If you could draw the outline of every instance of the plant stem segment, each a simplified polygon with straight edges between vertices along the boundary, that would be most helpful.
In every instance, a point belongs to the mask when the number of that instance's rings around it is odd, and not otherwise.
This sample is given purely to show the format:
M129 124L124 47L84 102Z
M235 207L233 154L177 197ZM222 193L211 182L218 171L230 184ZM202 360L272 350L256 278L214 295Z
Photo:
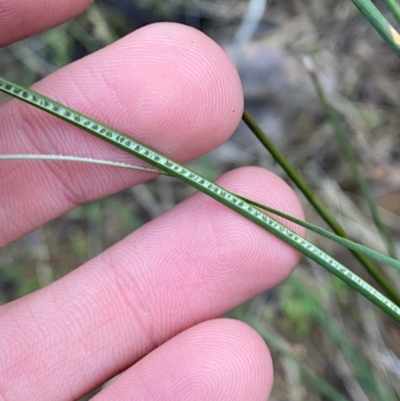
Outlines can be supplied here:
M387 256L364 245L348 240L322 228L284 213L280 211L242 196L237 195L243 200L261 209L281 217L333 241L349 249L355 250L368 256L369 257L396 269L400 271L400 261ZM47 154L0 154L0 161L9 160L15 160L22 161L27 160L73 162L77 162L104 165L121 168L127 168L162 175L170 175L162 171L125 163L106 160L83 157L59 155Z
M371 0L351 0L353 3L360 11L380 35L388 44L396 54L400 57L400 34L385 18L377 8L372 2Z
M286 214L280 211L263 204L259 203L247 198L240 196L240 198L253 205L283 218L316 233L337 243L351 250L353 250L366 255L371 258L396 269L400 271L400 261L396 259L387 256L368 247L358 243L356 243L348 239L337 235L320 227Z
M398 1L399 0L385 0L385 2L387 6L391 12L398 24L400 24L400 5Z
M225 189L188 168L178 163L147 146L126 136L121 133L63 105L39 94L0 77L0 90L43 110L98 137L123 150L149 163L155 167L181 180L223 204L270 232L324 267L347 283L395 319L400 323L400 308L374 288L337 261L305 239L236 195Z
M243 114L243 120L249 128L257 137L281 167L282 167L289 177L302 192L311 204L325 221L334 231L338 235L344 238L349 238L346 232L335 218L323 204L314 194L312 190L308 185L295 170L255 121L249 113L245 110ZM400 305L400 297L389 281L372 262L368 258L356 251L351 251L354 255L391 299L398 305Z

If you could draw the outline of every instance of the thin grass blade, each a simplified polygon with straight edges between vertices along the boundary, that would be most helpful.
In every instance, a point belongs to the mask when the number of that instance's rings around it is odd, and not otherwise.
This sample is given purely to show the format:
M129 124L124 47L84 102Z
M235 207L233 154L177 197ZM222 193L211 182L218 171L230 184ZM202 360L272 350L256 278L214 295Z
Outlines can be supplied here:
M114 167L134 169L135 170L157 174L165 175L165 173L159 170L151 168L133 165L126 163L111 161L104 160L86 157L82 157L65 155L56 155L48 154L50 155L40 154L0 154L0 160L33 160L73 162L78 162L111 166Z
M261 227L270 232L307 256L337 276L395 319L400 323L400 308L394 303L343 265L315 246L307 240L234 194L188 168L147 146L66 106L19 85L0 77L0 90L29 104L45 111L129 153L188 184L230 208Z
M400 5L398 1L399 0L385 0L386 5L397 22L399 25L400 23Z
M289 215L275 209L241 196L235 193L235 195L249 203L262 209L286 219L296 224L316 233L337 243L351 250L355 250L391 267L400 270L400 261L389 257L379 252L373 250L365 246L346 239L312 224ZM121 168L126 168L163 175L170 175L159 170L118 162L83 157L59 155L29 154L0 154L0 160L31 160L54 161L59 161L80 162L94 164L104 165Z
M346 232L335 218L317 197L308 185L287 160L252 117L249 112L245 110L243 114L243 120L249 128L255 135L269 152L275 160L283 169L296 186L298 187L310 203L324 220L333 230L338 235L345 238L349 238ZM352 250L353 254L359 261L365 269L375 280L384 291L397 305L400 305L400 296L385 275L367 258L362 254Z
M373 3L369 0L351 0L354 4L366 18L374 28L387 43L392 49L396 55L400 57L400 34L385 18Z
M286 214L280 211L263 204L254 201L244 197L240 198L251 204L283 218L316 233L341 245L351 250L354 250L380 262L396 269L400 271L400 262L396 259L387 256L364 245L352 241L346 238L341 237L320 227Z

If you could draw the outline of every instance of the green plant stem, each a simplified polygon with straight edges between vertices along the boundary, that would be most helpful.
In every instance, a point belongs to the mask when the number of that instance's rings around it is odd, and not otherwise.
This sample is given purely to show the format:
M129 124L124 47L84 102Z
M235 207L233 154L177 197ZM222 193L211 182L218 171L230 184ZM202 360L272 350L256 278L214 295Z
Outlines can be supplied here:
M0 90L33 106L49 113L129 153L188 184L238 213L274 235L301 252L337 276L400 323L400 307L387 298L343 265L299 235L231 192L209 180L197 173L149 147L66 106L26 88L0 77Z
M121 162L110 161L104 160L85 157L81 157L64 155L56 155L48 154L50 155L40 154L0 154L0 160L35 160L52 161L75 162L104 165L115 167L123 168L127 168L136 170L146 172L157 174L166 175L166 173L156 169L133 165Z
M346 239L312 224L289 215L268 206L243 197L235 193L235 195L252 205L284 218L296 224L316 233L337 243L349 249L355 250L368 256L369 257L396 269L400 271L400 261L389 257L365 246ZM83 157L61 155L43 154L0 154L0 161L5 160L34 160L47 161L78 162L103 165L121 168L127 168L145 172L148 172L160 175L170 175L162 171L150 168L119 162Z
M337 235L348 239L349 237L345 231L334 217L323 204L314 194L312 190L291 165L254 120L246 109L243 114L243 120L249 128L256 136L287 174L294 183L301 191L311 204ZM390 298L398 305L400 305L400 296L390 282L368 258L356 251L351 251L354 255Z
M302 220L296 218L266 205L259 203L247 198L238 195L242 199L253 205L283 218L316 233L337 243L347 248L364 254L371 258L383 263L400 271L400 261L373 250L368 247L332 233L322 228Z
M393 16L396 20L399 25L400 23L400 6L397 0L385 0L385 2L387 6L391 12Z
M397 256L394 244L390 235L386 227L381 220L375 203L368 188L366 181L359 170L355 155L342 130L336 113L328 100L320 83L316 72L311 60L308 57L305 61L306 66L315 88L318 97L321 103L338 141L340 147L350 167L352 173L357 183L363 197L367 202L373 221L385 243L389 254L392 258L397 259Z
M394 259L363 245L349 240L339 236L322 228L302 220L298 219L283 212L239 195L233 194L252 205L260 208L283 218L333 241L349 249L357 251L369 257L396 269L400 271L400 261ZM31 160L73 162L77 162L104 165L121 168L127 168L145 172L149 172L159 175L170 175L162 171L150 168L119 162L83 157L61 155L31 154L0 154L0 160Z
M361 12L380 35L387 43L392 49L399 58L400 56L400 35L383 16L374 4L369 0L351 0L353 3Z
M389 257L366 246L354 242L339 236L322 228L302 220L298 219L283 212L239 195L233 194L252 205L260 208L283 218L333 241L347 248L363 253L369 257L396 269L400 271L400 261ZM0 154L0 161L5 160L31 160L73 162L78 162L103 165L121 168L127 168L145 172L149 172L159 175L170 175L162 171L150 168L119 162L83 157L61 155L31 154Z

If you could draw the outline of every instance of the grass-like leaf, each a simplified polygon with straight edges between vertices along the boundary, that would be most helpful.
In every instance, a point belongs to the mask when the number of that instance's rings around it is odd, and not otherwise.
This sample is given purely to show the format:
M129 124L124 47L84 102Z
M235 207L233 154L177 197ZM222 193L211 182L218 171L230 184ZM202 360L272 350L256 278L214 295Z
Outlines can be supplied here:
M400 34L385 18L373 3L369 0L351 0L353 3L361 12L380 35L388 44L391 47L395 54L400 57Z
M283 212L239 195L235 193L235 195L247 202L262 209L281 217L333 241L349 249L354 250L400 271L400 261L385 255L368 247L339 236L322 228L302 220L298 219ZM0 154L0 160L32 160L72 162L78 162L103 165L121 168L125 168L162 175L170 175L162 171L125 163L106 160L83 157L61 155L29 154Z
M156 169L133 165L126 163L111 161L104 160L86 157L71 156L65 155L55 155L51 154L47 155L43 154L0 154L0 160L34 160L53 161L74 162L78 162L111 166L114 167L134 169L135 170L157 174L165 174L164 172Z
M254 201L244 197L240 197L244 200L251 204L283 218L307 229L333 241L347 248L348 249L356 251L400 271L400 262L396 259L389 257L366 246L352 241L346 238L341 237L320 227L294 217L263 204Z
M400 307L387 298L343 265L296 233L231 192L184 166L151 148L66 106L19 85L0 77L0 91L26 102L86 131L91 134L147 162L157 168L179 179L218 201L270 232L307 256L340 278L395 319L400 323Z
M247 111L245 110L243 114L243 120L249 128L269 152L275 160L283 169L296 186L299 188L310 203L325 221L333 230L338 235L344 238L350 238L346 232L336 219L325 206L305 181L268 137L266 134ZM375 280L390 298L398 305L400 305L400 296L385 275L365 256L357 251L352 250L352 252L366 270Z
M385 2L387 6L391 12L398 24L400 24L400 5L398 1L399 0L385 0Z

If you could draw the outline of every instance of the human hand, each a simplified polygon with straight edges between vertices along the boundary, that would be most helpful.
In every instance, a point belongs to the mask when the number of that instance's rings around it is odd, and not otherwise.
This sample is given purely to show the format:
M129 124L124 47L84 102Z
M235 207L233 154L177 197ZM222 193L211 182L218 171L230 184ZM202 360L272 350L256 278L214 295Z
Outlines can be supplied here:
M32 294L0 308L0 400L75 400L119 373L116 379L96 396L95 400L266 400L272 381L272 366L268 350L259 335L241 322L217 318L232 308L284 279L298 262L298 253L270 234L205 195L198 193L167 213L146 225L67 276ZM174 24L156 24L139 30L101 51L63 68L35 85L34 89L133 137L180 161L186 161L209 151L227 139L240 121L244 96L235 68L221 49L207 37L192 28ZM75 206L147 180L151 174L83 164L14 161L1 164L0 177L0 247L5 245ZM0 153L36 153L71 154L112 160L131 157L70 125L18 101L13 100L0 107ZM59 23L81 11L91 1L52 2L48 0L0 0L0 44L4 45ZM223 175L216 181L231 190L301 218L302 214L298 201L288 186L275 175L259 168L247 167Z

